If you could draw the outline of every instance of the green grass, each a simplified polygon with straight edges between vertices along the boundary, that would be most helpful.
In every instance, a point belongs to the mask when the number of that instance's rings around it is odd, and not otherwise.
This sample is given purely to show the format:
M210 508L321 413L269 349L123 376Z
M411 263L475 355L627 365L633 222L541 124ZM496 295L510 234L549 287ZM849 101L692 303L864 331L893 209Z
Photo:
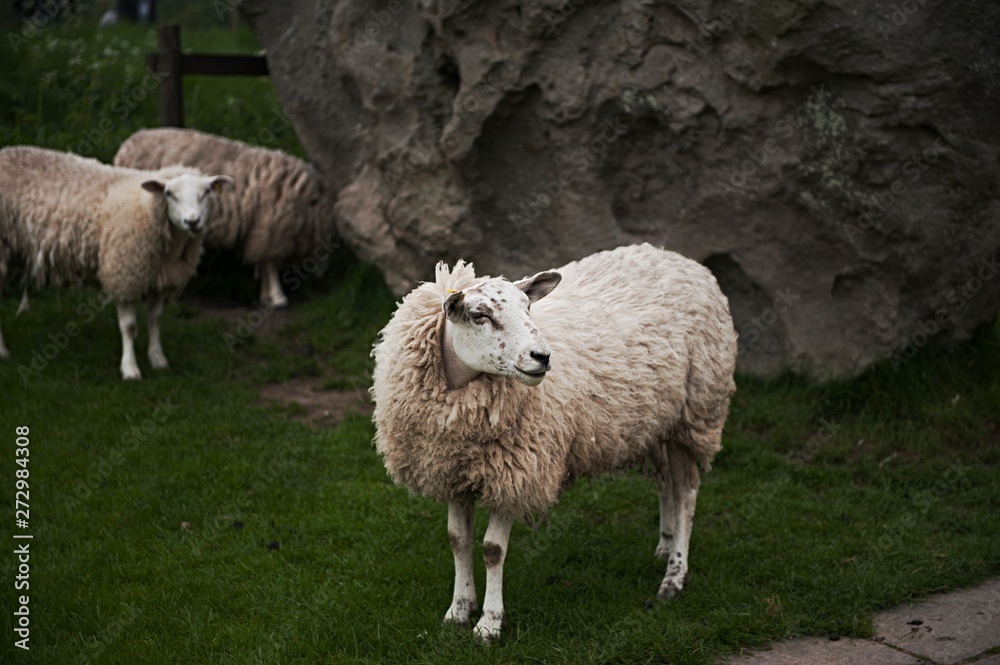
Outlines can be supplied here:
M310 429L289 419L293 410L260 405L257 394L264 382L305 375L339 387L365 385L372 338L391 312L394 303L371 268L347 264L326 277L308 299L298 299L293 320L279 339L253 339L230 354L222 340L228 326L183 302L169 307L163 324L171 368L127 384L117 378L118 338L112 307L105 309L38 373L24 382L18 370L97 293L87 288L37 295L31 313L13 320L14 297L1 305L8 342L16 358L0 366L0 393L3 397L0 486L14 488L14 426L30 426L32 655L35 662L293 663L332 662L712 662L717 655L797 634L870 636L872 611L932 592L972 584L1000 571L1000 490L996 478L1000 359L1000 325L953 353L927 348L897 374L883 364L857 380L819 387L791 377L770 382L740 377L722 452L702 488L691 553L692 570L684 596L672 603L652 602L664 568L655 558L657 503L653 484L637 472L616 474L570 488L546 526L515 526L505 582L508 623L502 644L482 651L465 632L439 625L450 598L452 569L443 507L390 485L370 442L374 432L368 419L353 415L334 428ZM15 563L11 555L0 560L4 606L13 608ZM3 509L13 518L12 492L4 492ZM11 612L4 611L5 634L12 634Z
M651 556L658 538L655 486L638 472L615 474L571 487L544 525L514 527L505 578L507 624L501 644L482 650L465 630L441 627L453 575L444 507L391 485L371 444L374 431L367 417L351 416L335 427L311 429L292 419L299 409L263 405L257 396L264 383L307 376L332 389L366 386L370 375L369 347L394 305L377 273L340 255L329 273L294 292L292 321L278 338L252 338L230 352L224 337L235 330L184 300L166 308L163 344L173 367L154 374L144 359L144 320L140 328L141 383L124 383L118 378L119 338L112 305L87 320L96 290L80 288L34 294L31 312L16 319L17 288L8 287L0 311L13 359L0 364L0 503L8 546L0 561L1 663L309 663L364 662L712 663L718 655L796 635L871 635L873 611L934 592L974 584L1000 571L1000 486L997 475L1000 398L1000 325L994 324L955 352L927 347L898 371L883 363L856 380L818 386L790 376L769 382L740 376L721 455L702 485L691 550L691 572L684 595L670 604L652 601L665 567ZM108 90L128 90L142 74L122 65L153 46L150 30L125 26L105 32L67 24L39 35L37 52L0 69L0 143L36 143L62 149L80 140L109 111ZM269 80L213 80L223 91L210 94L193 78L186 89L190 125L251 141L275 99ZM15 426L30 426L31 653L13 648L16 566L14 540ZM249 271L214 256L191 289L247 302L255 296ZM217 29L184 33L185 47L254 52L248 32ZM107 159L133 128L156 124L155 101L147 100L109 134L96 156ZM71 321L81 329L60 351L45 346ZM54 356L25 379L19 366L31 364L34 350ZM296 151L290 130L275 140ZM82 74L93 62L97 84ZM485 573L477 560L480 599Z
M110 28L74 21L44 28L13 46L8 38L0 46L0 145L26 144L71 151L111 163L120 143L140 128L159 126L157 78L145 70L145 54L156 50L156 31L148 26L118 25ZM299 155L303 153L268 77L221 77L185 76L184 81L184 112L187 126ZM260 53L253 36L246 27L234 31L220 26L197 30L181 30L182 49L187 52L249 54Z

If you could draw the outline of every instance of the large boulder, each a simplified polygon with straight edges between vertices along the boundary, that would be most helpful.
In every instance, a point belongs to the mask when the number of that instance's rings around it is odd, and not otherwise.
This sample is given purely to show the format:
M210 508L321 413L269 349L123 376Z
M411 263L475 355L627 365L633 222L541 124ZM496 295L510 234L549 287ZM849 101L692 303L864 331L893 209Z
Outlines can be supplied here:
M339 194L337 209L342 234L360 256L376 264L398 294L431 277L436 260L472 259L480 271L518 277L618 245L649 240L702 262L712 269L728 296L740 336L740 369L769 375L788 368L821 378L852 375L882 356L900 363L930 341L966 339L977 325L994 317L1000 302L1000 279L994 259L1000 246L998 159L1000 143L1000 3L905 0L890 3L810 0L612 2L604 0L546 1L339 2L332 0L244 1L241 6L266 51L276 87L306 151Z

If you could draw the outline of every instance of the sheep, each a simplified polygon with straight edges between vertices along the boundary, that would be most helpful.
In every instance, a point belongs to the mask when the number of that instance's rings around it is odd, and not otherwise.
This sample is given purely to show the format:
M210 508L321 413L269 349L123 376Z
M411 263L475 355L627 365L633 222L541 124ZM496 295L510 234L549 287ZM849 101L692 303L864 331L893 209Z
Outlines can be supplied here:
M455 563L454 594L444 622L468 623L478 605L473 576L473 511L477 501L491 512L483 546L487 575L483 613L473 632L484 642L499 638L503 621L502 574L512 522L545 513L575 478L633 466L649 457L660 488L660 538L654 554L668 562L658 595L669 600L682 591L688 566L687 555L701 467L706 472L721 446L721 435L734 385L736 337L727 301L709 270L680 255L644 244L613 249L513 283L503 278L476 277L472 264L437 265L435 282L422 284L404 298L374 344L373 397L376 447L391 478L414 493L448 503L448 530ZM557 296L542 299L561 283Z
M235 178L238 187L233 193L222 196L219 216L206 233L205 243L208 248L231 249L241 245L243 262L254 265L261 280L260 303L276 307L285 307L289 304L278 277L278 267L289 259L309 255L318 244L329 248L338 238L333 222L333 205L320 178L312 166L282 151L267 149L188 129L161 128L137 131L121 145L114 159L116 165L138 168L157 168L172 164L182 164L207 171L227 173Z
M142 378L135 358L136 302L148 297L149 361L157 370L169 366L160 341L160 321L165 297L180 291L196 270L201 253L204 230L209 224L214 194L234 183L228 176L207 176L195 169L176 166L151 172L110 166L78 155L28 146L14 146L0 149L0 294L11 272L21 267L38 286L97 281L107 296L116 301L123 348L120 369L123 379ZM10 357L0 329L0 358Z

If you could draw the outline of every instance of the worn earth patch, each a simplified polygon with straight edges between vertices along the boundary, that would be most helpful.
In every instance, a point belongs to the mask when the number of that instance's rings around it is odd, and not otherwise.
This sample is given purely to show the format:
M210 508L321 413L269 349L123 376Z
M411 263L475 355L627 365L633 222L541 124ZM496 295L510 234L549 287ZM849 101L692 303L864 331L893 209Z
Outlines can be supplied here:
M366 387L335 389L322 388L326 380L322 377L299 377L284 382L265 385L260 392L261 404L290 407L290 418L311 426L333 426L340 422L348 413L371 414L374 408ZM273 339L279 337L286 326L294 321L294 309L276 309L269 312L267 316L259 316L259 307L236 305L229 301L222 301L200 297L186 297L185 302L198 310L201 314L225 321L227 330L237 336L241 325L253 325L252 334L260 338Z
M321 387L322 380L317 378L296 378L285 382L265 385L261 391L261 401L299 407L292 412L291 417L296 420L312 426L332 426L341 421L347 413L371 414L374 408L366 388L359 388L346 390L336 389L325 389Z

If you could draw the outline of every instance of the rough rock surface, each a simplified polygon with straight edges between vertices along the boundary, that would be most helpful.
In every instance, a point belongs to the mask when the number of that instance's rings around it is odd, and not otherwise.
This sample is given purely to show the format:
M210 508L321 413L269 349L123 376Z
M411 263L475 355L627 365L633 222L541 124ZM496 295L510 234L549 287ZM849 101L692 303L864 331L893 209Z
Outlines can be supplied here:
M368 2L243 0L241 8L265 47L279 95L310 158L339 192L340 231L360 256L375 263L398 294L431 277L436 260L470 259L480 271L517 277L617 245L650 240L703 262L714 271L728 295L741 338L740 369L767 374L790 368L821 378L854 374L879 357L891 356L896 366L931 341L965 339L1000 306L1000 279L994 259L1000 247L1000 40L1000 3L915 0L862 3L838 0L513 1Z

